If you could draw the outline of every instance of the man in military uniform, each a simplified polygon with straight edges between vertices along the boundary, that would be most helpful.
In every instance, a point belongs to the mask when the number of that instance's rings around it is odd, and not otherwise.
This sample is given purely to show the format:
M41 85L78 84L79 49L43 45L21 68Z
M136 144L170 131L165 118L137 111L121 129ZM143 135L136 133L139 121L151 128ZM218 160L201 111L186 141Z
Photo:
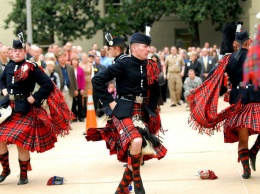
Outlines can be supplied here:
M151 39L150 37L140 33L136 33L131 36L130 45L131 55L125 55L116 59L114 64L110 66L106 69L96 74L92 79L93 87L104 106L109 106L112 110L112 127L107 128L104 140L111 143L111 141L121 142L120 144L116 143L113 147L109 147L111 154L117 154L118 160L124 162L128 161L128 165L125 169L122 179L116 191L116 194L128 193L128 186L133 180L134 184L134 189L136 194L145 194L145 192L140 174L140 166L142 145L145 143L141 134L142 127L145 127L143 122L145 122L149 125L148 133L152 131L154 126L156 128L157 134L161 127L161 125L157 109L157 103L160 96L160 91L158 83L158 76L159 72L157 64L146 59L150 50L149 44L150 46ZM107 90L106 83L116 77L117 97L116 101ZM159 159L165 156L167 150L157 140L158 144L153 144L153 148L157 150L153 155ZM99 129L89 129L87 135L87 140L97 141L90 136ZM144 155L144 160L151 159L148 155ZM148 124L153 119L153 125ZM112 136L119 139L111 138Z
M259 127L259 122L257 122L259 119L259 106L260 98L259 91L254 91L253 87L250 83L243 89L241 84L243 80L243 65L246 58L251 41L251 40L246 30L242 32L237 32L235 40L237 42L238 50L231 55L229 62L226 68L226 72L228 73L230 83L232 84L232 88L230 92L230 97L229 104L236 104L240 102L247 108L243 108L238 115L243 115L243 119L238 119L236 122L236 127L235 131L238 131L238 137L234 137L234 130L230 127L231 129L227 131L224 131L225 137L225 142L229 142L236 138L239 142L238 147L238 154L244 170L242 177L247 180L251 175L251 170L249 166L249 156L252 164L252 169L255 170L255 164L257 151L260 148L259 135L256 141L252 148L248 151L248 143L249 135L257 133L260 134ZM257 121L251 126L247 125L247 118L250 118L251 121Z
M105 38L107 41L108 50L111 56L112 57L114 58L113 62L114 64L117 59L122 59L122 58L127 56L128 55L124 54L125 46L126 46L125 41L123 38L117 37L113 37L112 39L112 35L110 33L106 33L105 36ZM99 110L97 111L97 115L100 117L104 115L105 112L107 116L111 114L111 109L108 107L100 108L103 106L101 105Z
M164 72L166 72L167 67L168 68L168 72L167 75L164 76L167 77L169 91L172 105L170 106L173 107L179 105L181 105L180 98L181 100L182 85L183 87L182 79L184 72L185 63L181 56L177 54L177 48L174 46L172 46L171 49L171 53L170 55L166 57L164 68L165 68Z
M31 170L30 159L30 151L35 152L42 153L53 148L57 140L57 135L67 135L69 130L71 129L70 122L74 116L67 106L61 93L48 76L42 69L38 67L37 63L25 60L26 50L22 32L19 35L19 40L13 40L13 57L6 66L0 78L0 90L2 95L5 96L5 100L1 102L2 111L8 110L8 116L0 114L0 162L3 168L3 170L0 176L0 183L4 181L11 172L9 165L9 153L7 144L16 144L18 152L18 159L20 167L20 177L17 185L23 185L28 183L27 171ZM42 106L42 102L47 99L50 111L49 115ZM40 86L39 91L32 93L36 83Z
M19 34L20 40L13 40L13 58L6 66L0 80L0 86L1 92L6 98L6 104L4 105L10 104L12 111L11 116L6 120L0 124L0 160L3 170L0 176L0 182L3 182L10 173L8 151L7 143L16 144L18 151L18 156L20 167L20 177L18 185L28 184L27 170L30 170L30 155L29 151L45 152L47 148L52 146L54 142L45 136L52 135L39 123L37 123L37 127L41 132L36 131L34 122L37 116L34 111L34 107L41 107L42 101L48 97L54 87L52 82L48 76L35 64L25 60L26 52L25 44L21 34ZM32 94L32 92L35 86L36 82L42 87L36 93ZM39 148L35 148L35 141L37 142Z

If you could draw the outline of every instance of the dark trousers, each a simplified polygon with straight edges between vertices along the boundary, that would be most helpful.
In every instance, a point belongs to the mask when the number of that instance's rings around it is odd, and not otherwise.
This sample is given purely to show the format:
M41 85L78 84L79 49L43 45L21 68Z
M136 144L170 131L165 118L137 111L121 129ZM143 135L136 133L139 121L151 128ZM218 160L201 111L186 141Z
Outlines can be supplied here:
M87 103L88 97L84 97L84 101L83 108L85 117L86 117L87 109Z
M184 95L184 91L185 93L184 88L185 87L182 87L181 98L181 99L184 103L186 101ZM183 86L184 86L184 82L187 77L185 76L183 76L182 79Z
M72 107L72 111L76 117L76 118L81 119L85 118L84 107L83 109L82 100L82 95L80 94L80 90L78 93L78 96L74 97L73 100Z
M167 94L168 90L167 92L168 88L168 86L167 79L165 84L161 86L161 91L163 102L166 102L167 98L168 96L169 98L169 94Z

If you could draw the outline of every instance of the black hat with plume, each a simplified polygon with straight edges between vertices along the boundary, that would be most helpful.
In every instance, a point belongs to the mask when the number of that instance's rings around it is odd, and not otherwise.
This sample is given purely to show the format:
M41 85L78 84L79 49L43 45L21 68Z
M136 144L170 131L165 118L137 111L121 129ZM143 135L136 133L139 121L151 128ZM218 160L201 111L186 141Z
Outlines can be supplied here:
M21 31L18 35L18 39L14 40L13 39L13 43L12 47L15 49L20 49L25 48L25 43L24 39L23 34Z
M107 46L110 47L122 45L124 46L125 44L125 40L123 38L117 37L111 37L113 36L109 33L111 32L105 32L105 38L107 42Z

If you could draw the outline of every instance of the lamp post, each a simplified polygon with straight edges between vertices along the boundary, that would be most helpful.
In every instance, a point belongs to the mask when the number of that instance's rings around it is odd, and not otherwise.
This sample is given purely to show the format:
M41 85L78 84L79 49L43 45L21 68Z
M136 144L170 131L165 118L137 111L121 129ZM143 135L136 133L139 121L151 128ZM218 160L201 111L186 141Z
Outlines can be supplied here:
M32 34L32 24L31 9L31 0L26 0L26 11L27 27L27 42L33 43Z

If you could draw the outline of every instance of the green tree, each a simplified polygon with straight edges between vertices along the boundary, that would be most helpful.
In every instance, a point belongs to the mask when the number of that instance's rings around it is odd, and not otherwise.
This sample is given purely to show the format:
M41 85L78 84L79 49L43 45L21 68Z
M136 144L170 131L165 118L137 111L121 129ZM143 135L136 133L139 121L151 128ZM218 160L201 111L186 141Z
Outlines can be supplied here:
M234 21L238 20L238 14L242 14L242 9L239 4L239 0L206 0L208 1L202 0L176 0L173 8L169 7L165 13L176 13L177 16L189 26L189 29L192 35L192 42L194 46L199 46L200 41L199 30L199 24L206 19L211 19L212 24L217 24L216 30L220 30L225 22L227 22L228 17L229 18ZM246 0L241 0L244 1Z
M165 0L161 1L155 0L122 0L121 6L113 6L113 0L108 1L107 12L106 16L101 19L100 22L99 27L105 31L111 30L114 36L125 36L125 39L129 35L135 32L139 31L144 32L146 24L152 25L154 22L159 20L165 12L165 8L170 4L172 0Z
M108 0L107 12L104 18L100 18L100 13L96 8L100 0L65 0L47 1L31 0L32 4L33 41L35 42L48 44L54 42L54 37L57 36L59 40L63 43L69 40L73 40L84 37L91 38L99 29L106 30L112 30L114 35L123 35L126 37L136 31L144 31L145 24L152 24L156 21L160 20L163 15L167 16L173 14L177 15L181 20L187 24L192 35L192 44L195 46L199 45L199 24L206 19L211 19L212 24L217 24L218 31L228 18L235 20L242 11L239 2L244 0L159 0L122 0L121 5L116 7L112 4L115 0ZM25 0L16 0L13 4L13 11L10 13L5 21L5 27L8 28L13 22L15 26L15 34L18 31L24 31L26 27L26 15Z
M112 5L113 1L109 1L110 5L107 10L107 14L101 21L101 25L103 29L108 30L112 30L114 35L129 35L136 31L144 31L144 27L146 23L152 24L156 21L160 20L163 15L169 15L174 14L178 17L189 26L190 31L192 36L192 45L198 46L200 41L199 30L199 24L206 19L211 19L212 24L217 24L216 30L221 29L222 25L226 22L228 18L234 20L238 20L238 14L242 13L242 9L239 4L240 1L246 1L244 0L160 0L162 1L154 0L122 0L121 6L115 7Z
M100 14L96 7L99 1L97 0L63 0L47 1L31 0L32 18L33 37L33 41L38 43L45 44L49 44L54 42L54 37L57 36L59 40L63 43L70 40L74 40L81 37L91 38L95 34L97 30L96 25L100 18ZM15 29L14 33L16 34L19 31L26 31L26 5L25 0L16 0L13 4L13 11L10 13L5 21L5 28L8 28L10 24L14 23Z

